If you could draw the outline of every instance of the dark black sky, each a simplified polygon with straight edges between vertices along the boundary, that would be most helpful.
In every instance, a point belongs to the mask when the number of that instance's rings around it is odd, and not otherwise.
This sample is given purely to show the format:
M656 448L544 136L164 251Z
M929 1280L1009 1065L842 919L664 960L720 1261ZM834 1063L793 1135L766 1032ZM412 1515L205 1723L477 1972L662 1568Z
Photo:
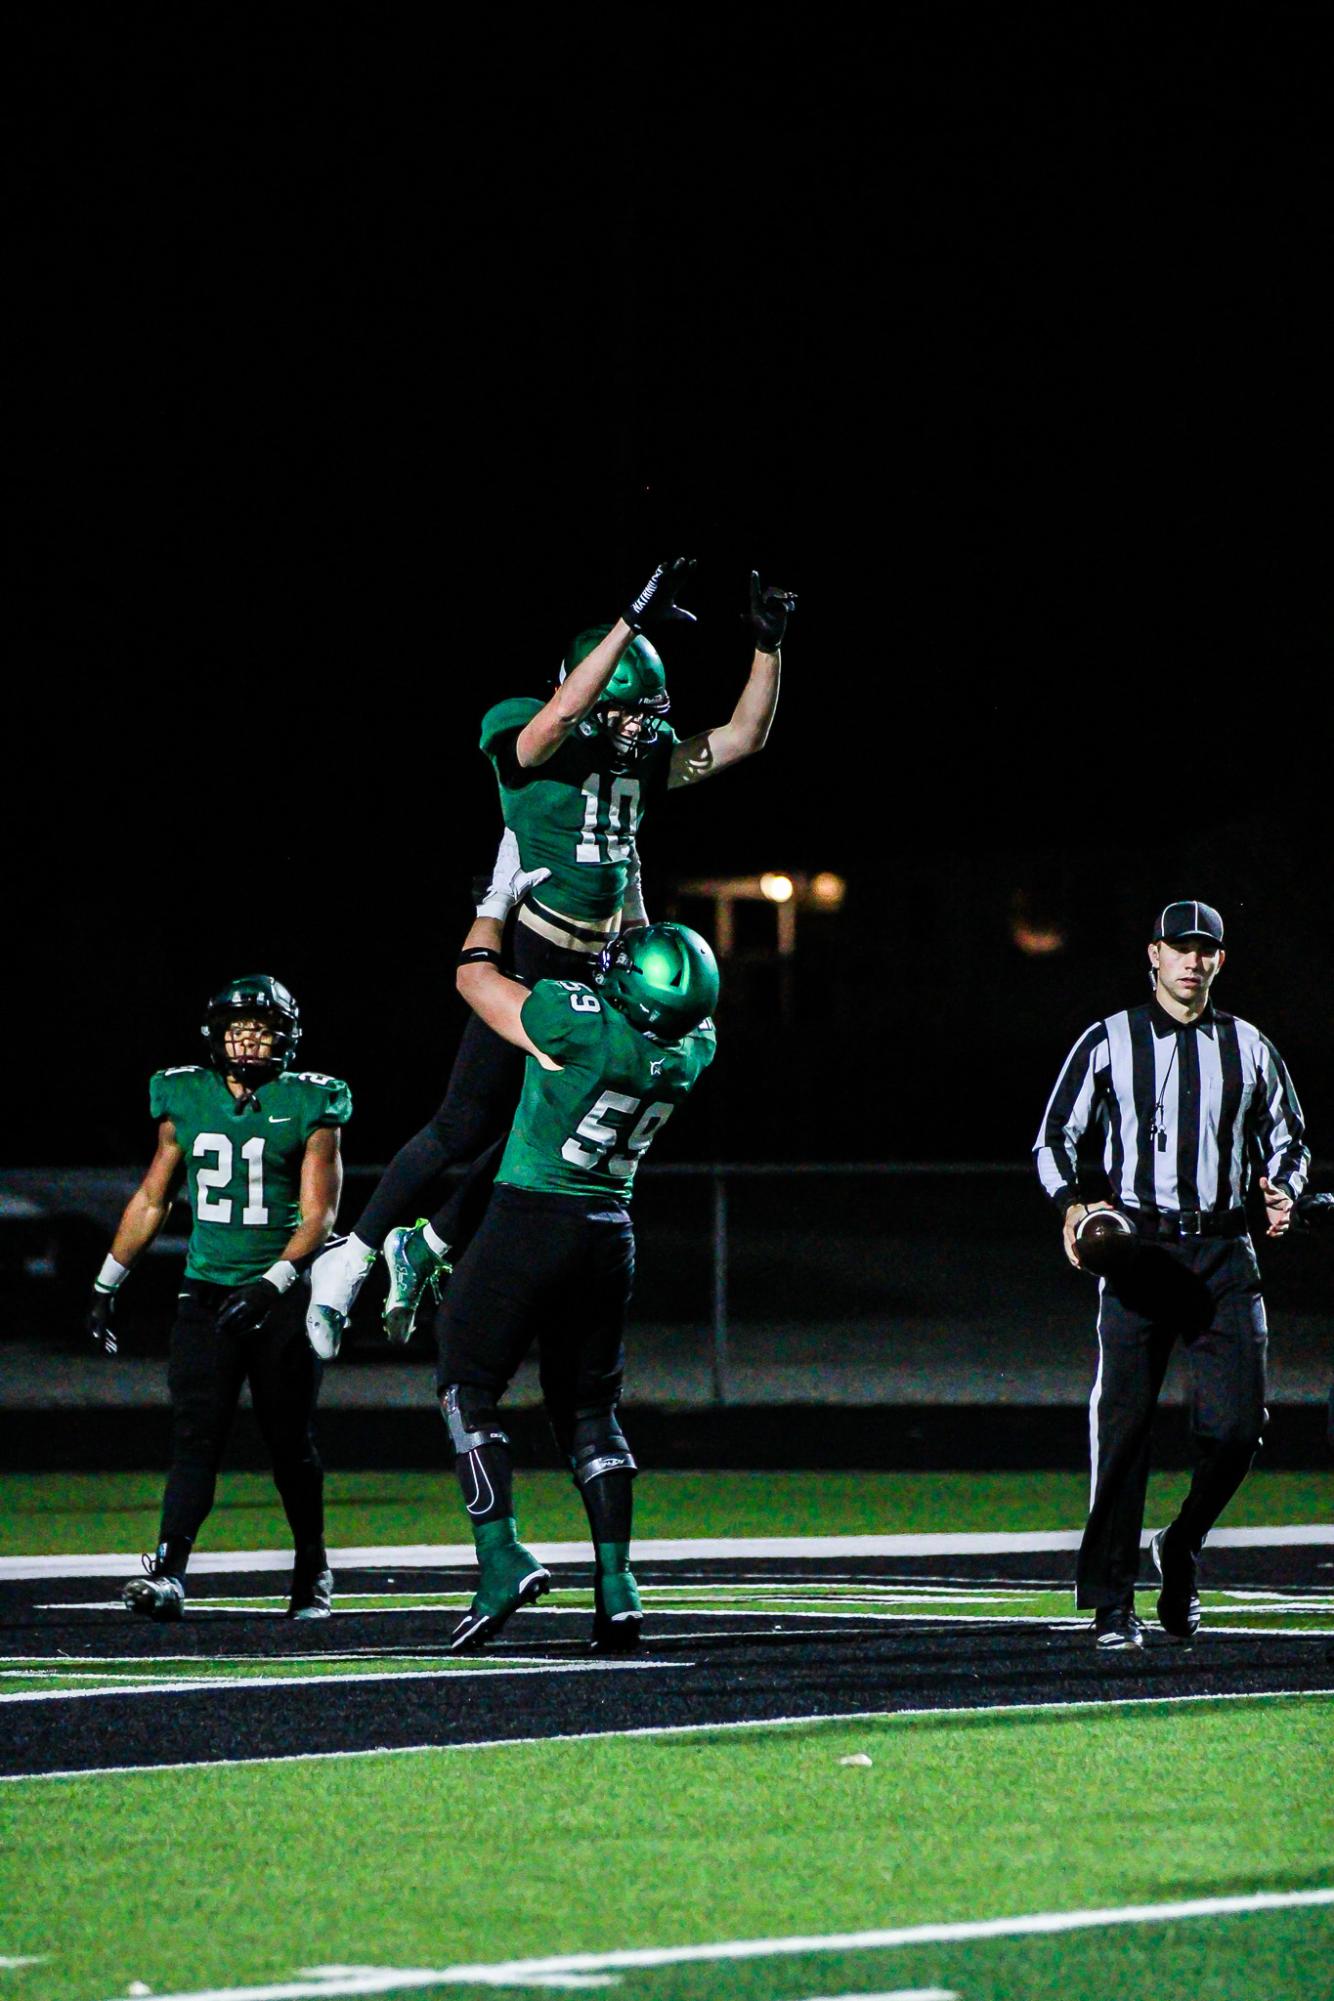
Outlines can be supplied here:
M123 1157L141 1146L144 1070L189 1056L202 994L240 965L272 964L303 999L309 1056L358 1086L365 1148L381 1155L435 1102L456 1024L447 972L496 815L475 721L498 695L542 688L571 629L612 612L663 552L697 554L699 628L668 655L678 728L721 720L744 674L743 583L752 564L800 591L778 728L759 763L666 810L643 844L658 904L683 874L833 866L851 883L847 919L803 953L799 1031L765 1032L761 974L734 985L747 1047L798 1071L788 1113L708 1135L720 1151L908 1148L922 1099L877 1066L875 1130L821 1129L831 1022L941 1036L928 1061L944 1153L1005 1149L1081 1020L1133 993L1143 915L1168 894L1210 894L1238 924L1234 999L1318 1061L1330 960L1323 774L1329 619L1328 171L1313 8L1029 10L903 5L873 30L682 28L656 16L622 47L581 28L530 46L518 16L488 46L461 41L457 23L382 10L61 8L9 31L19 173L6 210L20 679L31 700L9 776L18 895L12 925L78 1089L36 1066L19 1081L5 1145L12 1159ZM1058 907L1073 943L1060 971L1017 966L1005 924L1016 888ZM980 1013L1015 1102L989 1114L943 1051L965 1009ZM753 1109L768 1088L738 1062L732 1102Z

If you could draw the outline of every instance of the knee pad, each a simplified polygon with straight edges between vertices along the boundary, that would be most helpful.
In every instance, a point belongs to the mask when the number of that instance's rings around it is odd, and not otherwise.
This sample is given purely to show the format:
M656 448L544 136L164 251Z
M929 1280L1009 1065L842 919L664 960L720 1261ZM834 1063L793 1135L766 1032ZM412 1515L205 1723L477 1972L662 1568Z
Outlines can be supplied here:
M580 1489L612 1472L624 1472L634 1475L638 1469L613 1409L575 1411L568 1455L575 1483Z
M509 1446L510 1440L500 1421L497 1412L484 1391L469 1385L450 1384L440 1396L440 1407L455 1454L461 1456L490 1444Z

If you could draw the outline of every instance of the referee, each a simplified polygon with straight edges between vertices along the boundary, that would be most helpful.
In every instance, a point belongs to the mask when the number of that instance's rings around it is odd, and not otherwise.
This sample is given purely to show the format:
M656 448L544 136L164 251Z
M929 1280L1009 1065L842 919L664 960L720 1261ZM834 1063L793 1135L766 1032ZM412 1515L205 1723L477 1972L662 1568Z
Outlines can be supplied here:
M1195 1474L1175 1520L1152 1539L1152 1556L1160 1578L1158 1621L1172 1639L1188 1643L1199 1625L1198 1556L1205 1537L1247 1474L1265 1425L1266 1321L1257 1259L1248 1234L1244 1202L1250 1175L1258 1167L1270 1238L1285 1234L1310 1165L1300 1106L1284 1065L1272 1043L1253 1025L1212 1007L1210 989L1224 962L1222 918L1209 904L1183 900L1164 907L1153 926L1148 951L1153 998L1097 1022L1075 1043L1050 1097L1034 1149L1041 1185L1062 1212L1065 1255L1078 1269L1074 1230L1090 1209L1115 1207L1132 1219L1137 1239L1099 1283L1099 1364L1090 1404L1091 1498L1077 1569L1078 1606L1092 1611L1098 1649L1142 1647L1145 1630L1134 1609L1152 1417L1175 1339L1184 1343L1191 1373Z

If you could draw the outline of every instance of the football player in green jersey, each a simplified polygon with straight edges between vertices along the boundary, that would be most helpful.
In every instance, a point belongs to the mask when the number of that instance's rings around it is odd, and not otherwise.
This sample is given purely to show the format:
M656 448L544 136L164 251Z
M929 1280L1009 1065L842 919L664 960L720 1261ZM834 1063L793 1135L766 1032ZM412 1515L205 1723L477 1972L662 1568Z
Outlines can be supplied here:
M759 751L767 739L778 699L781 646L794 597L751 576L749 610L754 649L748 678L728 722L680 742L666 720L669 707L663 664L644 627L692 617L674 601L692 565L680 558L659 568L618 622L580 632L564 659L555 692L545 701L526 697L498 703L483 718L481 746L496 771L506 829L514 843L502 843L491 891L500 908L516 872L546 871L540 894L524 897L505 942L506 963L531 984L545 978L588 980L599 953L617 933L648 920L640 888L636 836L645 808L661 792L696 784ZM448 1270L449 1247L465 1239L483 1205L518 1091L521 1065L513 1049L480 1017L465 1026L444 1100L432 1118L395 1156L345 1244L324 1255L313 1273L308 1331L318 1354L334 1355L358 1289L382 1244L389 1270L384 1328L392 1340L407 1340L423 1293ZM446 1168L476 1164L459 1191L431 1216L426 1232L399 1227Z
M456 984L476 1015L525 1058L521 1093L485 1218L461 1258L437 1320L437 1389L479 1558L480 1587L450 1643L455 1651L479 1647L518 1608L549 1588L549 1574L517 1540L509 1443L497 1407L525 1353L536 1339L543 1396L554 1433L584 1502L594 1546L594 1646L621 1652L637 1645L643 1612L629 1560L635 1463L617 1419L624 1359L623 1329L634 1276L634 1239L629 1210L636 1170L653 1140L714 1058L718 969L706 940L682 925L660 922L610 941L584 981L543 979L530 990L503 970L500 918L479 913L462 950Z
M333 1582L324 1545L323 1472L311 1429L322 1367L304 1338L301 1275L329 1237L341 1192L340 1129L352 1113L349 1088L337 1078L289 1069L300 1035L299 1011L288 989L268 974L234 979L209 1002L203 1029L210 1064L161 1070L150 1081L150 1109L159 1122L156 1152L143 1182L129 1201L94 1288L88 1330L109 1355L117 1351L113 1314L117 1289L165 1224L183 1178L194 1217L167 1368L173 1415L173 1449L156 1549L121 1594L128 1609L161 1621L180 1618L185 1600L184 1579L192 1545L213 1504L217 1472L243 1382L249 1381L255 1413L272 1455L274 1477L292 1532L295 1555L288 1616L305 1619L329 1616Z

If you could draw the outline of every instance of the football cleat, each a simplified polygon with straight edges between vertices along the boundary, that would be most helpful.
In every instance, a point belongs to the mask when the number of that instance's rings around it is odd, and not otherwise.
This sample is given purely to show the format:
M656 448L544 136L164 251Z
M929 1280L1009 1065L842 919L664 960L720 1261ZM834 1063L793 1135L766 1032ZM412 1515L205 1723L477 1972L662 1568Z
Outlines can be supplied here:
M515 1539L513 1518L478 1525L474 1530L482 1581L467 1614L456 1627L449 1642L450 1652L475 1651L498 1634L513 1613L551 1590L550 1573Z
M161 1622L179 1621L182 1617L185 1597L183 1581L179 1576L161 1571L157 1551L142 1558L145 1575L126 1582L121 1594L123 1604L129 1612Z
M410 1339L420 1304L429 1286L437 1304L444 1279L452 1268L446 1256L433 1252L425 1238L423 1221L413 1227L400 1227L390 1231L385 1240L383 1253L388 1273L388 1290L381 1318L385 1335L391 1343L404 1344Z
M609 1572L599 1569L595 1577L592 1645L596 1651L621 1653L632 1651L639 1646L643 1617L642 1606L635 1578L628 1567Z
M307 1620L328 1619L331 1615L334 1578L322 1547L308 1555L298 1552L294 1563L290 1599L285 1617L290 1619Z
M337 1358L353 1305L379 1252L350 1237L324 1251L311 1267L311 1299L306 1314L305 1326L307 1338L316 1355L325 1362Z
M1131 1606L1120 1605L1101 1608L1096 1613L1093 1628L1095 1644L1099 1652L1142 1650L1145 1642L1145 1627Z
M1155 1533L1151 1542L1151 1557L1162 1584L1156 1607L1159 1623L1169 1637L1180 1644L1190 1644L1200 1625L1201 1609L1197 1588L1198 1561L1192 1553L1178 1550L1168 1529Z

